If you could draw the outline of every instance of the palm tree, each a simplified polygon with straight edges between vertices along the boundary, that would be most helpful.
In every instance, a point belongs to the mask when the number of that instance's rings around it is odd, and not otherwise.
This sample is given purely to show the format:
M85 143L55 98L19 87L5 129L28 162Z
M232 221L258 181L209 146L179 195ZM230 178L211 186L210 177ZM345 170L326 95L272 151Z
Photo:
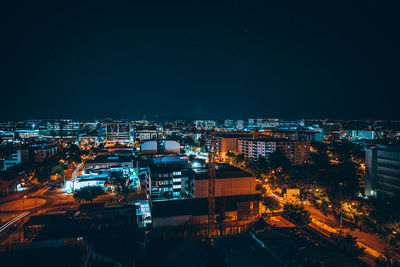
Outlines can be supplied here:
M79 190L76 190L73 195L74 199L78 201L79 202L83 201L87 201L91 203L96 198L101 195L104 195L105 193L102 187L98 186L92 186L94 187L87 186L89 187L84 187Z
M124 178L116 178L115 180L116 184L115 191L116 189L116 194L123 197L123 200L126 201L129 194L134 192L136 191L136 187L134 185L133 180Z

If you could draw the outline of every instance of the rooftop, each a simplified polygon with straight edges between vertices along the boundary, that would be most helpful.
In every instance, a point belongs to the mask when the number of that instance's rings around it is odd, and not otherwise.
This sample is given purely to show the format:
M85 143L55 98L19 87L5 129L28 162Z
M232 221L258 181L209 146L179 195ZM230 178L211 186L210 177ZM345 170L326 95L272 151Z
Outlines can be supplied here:
M153 201L152 215L154 218L190 215L194 216L207 215L208 213L208 198L198 198L194 199L184 199L180 200L160 201ZM259 200L261 195L255 194L251 195L245 195L222 197L216 197L215 200L216 212L221 211L222 207L225 206L225 211L232 211L237 209L237 203L255 200Z
M253 176L251 174L236 167L228 165L220 165L216 167L216 179L234 178L251 177ZM208 169L194 169L195 175L195 179L198 180L209 179L209 176Z
M100 155L92 159L87 161L86 164L104 163L115 162L133 162L133 156L112 156L104 155Z

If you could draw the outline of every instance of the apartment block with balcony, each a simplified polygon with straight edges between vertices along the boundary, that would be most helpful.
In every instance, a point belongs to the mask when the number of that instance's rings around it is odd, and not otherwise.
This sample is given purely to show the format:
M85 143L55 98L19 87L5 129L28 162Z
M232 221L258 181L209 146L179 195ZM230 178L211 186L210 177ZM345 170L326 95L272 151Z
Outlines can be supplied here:
M266 139L252 139L246 138L248 139L242 138L244 139L238 139L238 154L243 154L246 160L247 159L255 159L263 157L268 158L271 153L275 152L276 148L276 142Z
M256 159L262 157L268 158L270 154L279 149L290 161L292 165L300 165L307 162L310 157L310 149L311 143L307 141L297 141L281 139L238 139L238 153L244 155L245 159Z

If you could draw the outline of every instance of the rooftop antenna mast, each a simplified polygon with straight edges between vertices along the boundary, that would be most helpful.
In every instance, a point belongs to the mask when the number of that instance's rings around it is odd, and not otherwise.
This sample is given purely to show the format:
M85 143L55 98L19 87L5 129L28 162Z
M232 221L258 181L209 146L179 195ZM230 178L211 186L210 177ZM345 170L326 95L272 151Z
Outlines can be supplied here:
M216 142L215 133L211 131L210 136L209 144L208 159L209 185L208 192L208 236L211 237L214 235L215 229L215 181L216 177L215 160L216 146Z

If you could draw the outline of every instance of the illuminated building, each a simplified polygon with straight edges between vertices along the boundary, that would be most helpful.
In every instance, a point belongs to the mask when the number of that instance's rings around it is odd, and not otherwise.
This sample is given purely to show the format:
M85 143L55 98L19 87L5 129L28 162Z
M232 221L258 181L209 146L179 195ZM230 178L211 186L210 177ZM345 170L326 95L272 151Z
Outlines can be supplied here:
M106 144L109 145L113 145L118 144L125 145L133 143L133 136L131 132L132 131L130 123L116 122L112 122L114 123L107 123L106 126Z
M257 139L248 139L242 138L244 139L238 139L238 154L243 154L246 160L247 159L256 159L262 157L268 158L270 154L274 152L276 149L276 142L270 141L271 140Z
M221 134L216 136L216 143L217 153L219 157L226 155L227 152L231 152L236 154L238 151L238 138L242 138L246 136L247 135L235 134Z
M224 121L224 126L227 128L233 128L235 125L234 121L229 119L228 119Z
M154 130L139 130L135 132L135 139L137 139L142 142L142 141L153 140L157 140L162 139L163 135L164 134L160 131Z
M237 120L236 127L238 130L243 130L245 125L245 122L242 120Z
M353 140L369 140L378 139L379 136L378 135L376 131L366 130L348 130L344 133L346 133L346 138Z
M180 145L178 142L171 140L160 140L158 141L154 140L152 141L147 141L141 144L141 153L144 154L180 154Z
M87 170L109 169L110 168L133 168L133 157L131 156L117 155L99 155L92 159L85 162L84 169Z
M270 154L279 149L290 161L292 165L300 165L304 163L309 160L310 156L310 149L311 143L307 141L296 141L281 139L238 139L238 154L243 154L246 159L256 159L262 157L268 158Z
M77 135L80 129L80 123L76 121L68 120L50 120L48 121L42 121L38 122L37 128L42 136L52 137L65 138L73 137Z
M39 130L18 130L14 132L16 133L16 134L19 138L24 139L31 138L35 138L39 137Z
M79 143L81 148L88 147L97 147L99 145L99 141L97 136L82 136L80 137L79 138Z
M366 149L365 157L366 165L365 190L365 195L382 199L396 197L400 196L400 146L387 146L379 145L377 146L373 146Z
M61 148L55 144L47 144L43 145L34 145L24 149L21 149L21 158L22 162L26 163L29 162L44 162L45 160L54 156L61 152Z
M109 180L109 173L92 173L90 174L86 174L78 176L72 181L72 186L73 186L72 190L80 190L81 188L93 186L102 186L105 191L106 189L105 183ZM68 183L67 185L67 192L68 190Z
M162 199L173 199L180 198L182 189L183 181L187 179L187 169L185 165L179 164L173 164L154 164L150 166L150 173L151 173L149 181L150 189L150 193L153 200Z
M276 149L278 149L290 160L291 164L296 165L300 165L305 163L310 160L310 152L311 142L305 141L289 141L283 140L285 141L277 141L276 144Z
M196 129L211 129L217 126L217 125L216 121L212 120L197 120L196 119L195 124Z
M21 157L21 150L18 150L15 152L8 156L10 157L4 159L0 159L0 170L6 170L11 167L21 163L22 162Z

